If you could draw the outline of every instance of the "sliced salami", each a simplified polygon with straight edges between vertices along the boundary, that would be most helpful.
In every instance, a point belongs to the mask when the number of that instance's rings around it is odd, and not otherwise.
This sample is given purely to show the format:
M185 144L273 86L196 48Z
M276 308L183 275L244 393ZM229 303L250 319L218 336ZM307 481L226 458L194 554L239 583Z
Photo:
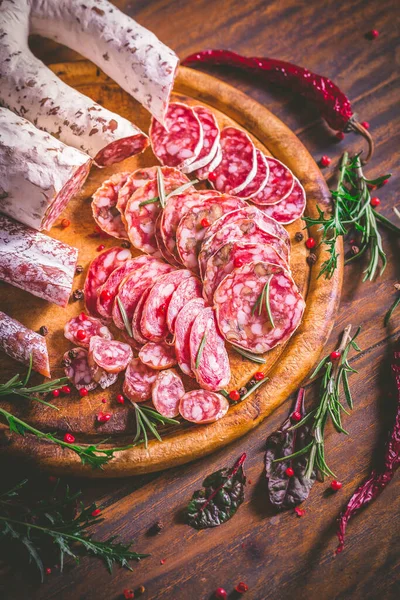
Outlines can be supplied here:
M232 127L227 127L222 130L220 138L220 143L222 151L222 159L220 164L214 170L212 184L219 192L235 194L241 191L247 187L256 175L257 167L256 149L253 143L247 134L242 130Z
M197 170L194 174L196 178L200 180L204 180L208 179L209 175L220 165L223 156L222 151L219 143L215 156L212 159L209 164L202 168Z
M27 328L20 322L10 317L5 313L0 310L0 349L13 359L29 367L31 358L32 360L32 369L46 377L50 377L49 357L45 338L37 333Z
M133 246L149 254L155 254L158 250L157 243L154 235L156 218L161 211L161 205L158 199L159 195L157 180L150 180L143 186L134 192L130 198L126 206L124 215L127 232L130 240ZM165 193L168 194L188 181L185 175L179 174L178 178L175 173L172 176L163 176Z
M143 308L149 294L151 290L150 286L141 296L136 305L133 315L131 323L132 334L135 341L139 343L142 346L148 342L147 338L145 338L142 334L140 326L141 319L143 312Z
M112 272L102 287L98 291L97 306L97 310L103 319L107 320L111 320L112 316L112 310L115 298L118 292L119 286L124 279L136 270L141 267L157 260L156 258L147 255L143 255L126 261L119 267Z
M157 411L162 415L168 418L173 418L179 415L179 405L181 398L185 395L185 390L181 379L177 372L172 369L167 369L159 373L152 389L152 402Z
M200 210L204 204L210 199L220 198L220 194L217 191L203 190L187 192L174 196L169 199L161 217L160 224L160 231L164 245L170 255L180 262L180 258L176 248L176 231L183 216L196 208Z
M198 424L204 424L214 422L222 418L229 411L229 401L221 394L216 393L204 390L194 390L185 394L181 399L179 406L179 414L186 420Z
M294 185L294 177L291 171L277 159L267 156L266 158L269 168L269 177L266 186L257 194L252 196L251 201L258 205L264 205L275 204L288 197L292 190Z
M156 119L152 118L149 134L153 151L155 155L162 164L167 166L184 168L196 159L199 155L203 145L203 131L198 117L192 108L187 105L180 103L170 103L165 118L165 127L159 123Z
M223 227L203 244L201 252L199 254L199 265L202 278L204 279L207 262L212 255L221 247L230 242L241 241L262 244L267 244L273 247L288 265L289 259L289 251L287 246L282 240L267 232L263 229L253 220L241 218L235 222L227 224Z
M161 276L153 286L144 305L141 319L140 328L142 333L148 340L157 342L165 339L168 335L167 318L168 307L173 294L180 284L186 279L192 276L188 270L176 270Z
M220 131L217 121L212 111L205 107L201 106L195 106L193 109L199 120L203 133L203 143L199 154L196 159L181 170L186 173L191 173L208 165L215 155L219 147Z
M231 377L231 374L228 355L225 346L224 340L217 330L214 312L212 308L208 307L200 311L193 323L190 334L190 340L191 368L201 388L213 391L218 391L228 385Z
M189 277L182 282L173 293L167 312L167 325L171 334L174 335L176 319L180 311L186 304L186 303L195 298L202 298L202 286L200 281L194 277Z
M300 324L305 307L305 303L296 285L288 272L281 267L271 265L263 262L249 264L236 269L221 282L214 294L214 302L219 329L226 340L235 345L255 353L264 353L277 345L287 341ZM270 315L267 309L268 304Z
M259 243L231 242L219 248L215 254L208 259L203 284L203 296L208 303L212 305L214 293L221 281L236 268L238 268L245 264L262 261L281 266L288 269L286 262L273 247L265 244Z
M112 385L117 381L118 377L118 373L112 373L108 372L96 365L90 365L91 373L93 380L97 382L97 383L102 389L106 389Z
M191 211L184 215L181 220L176 231L176 247L181 261L185 267L197 274L199 273L198 258L202 242L207 232L208 227L223 215L227 213L248 205L244 201L234 196L222 195L220 197L212 198L207 198L202 206L193 207Z
M91 262L89 267L84 286L85 306L90 315L98 318L102 318L97 309L97 301L100 288L107 280L111 273L129 259L131 258L131 254L129 250L118 247L112 247L102 253Z
M115 340L106 340L98 336L95 336L90 339L89 350L89 356L88 358L90 366L94 367L96 365L104 370L108 373L118 373L126 369L133 356L132 349L128 344Z
M297 178L294 178L294 187L288 196L277 203L269 206L259 207L263 212L265 214L274 219L278 222L286 225L291 223L303 216L306 205L306 195L303 187Z
M125 310L129 322L131 322L135 308L140 298L145 291L154 285L155 281L161 276L174 270L171 266L163 262L156 260L137 269L122 281L119 287L117 295L114 302L112 314L113 320L117 328L124 330L125 326L119 307L119 302L121 302Z
M88 352L86 349L77 347L65 353L63 359L63 363L66 376L77 390L84 388L90 391L94 390L98 384L93 378L91 369L88 362Z
M142 402L150 399L153 385L156 380L159 373L142 363L138 358L134 358L129 364L125 373L125 378L123 386L123 394L130 400L134 402Z
M94 335L110 341L113 337L107 326L102 323L99 319L89 316L82 312L78 316L74 317L67 322L64 327L64 336L73 343L88 349L89 347L90 340Z
M174 347L165 343L159 342L147 342L141 349L138 355L141 361L148 366L156 370L161 370L170 368L177 364L177 361Z
M257 169L256 174L247 186L241 191L237 192L237 196L243 198L249 199L258 194L264 189L267 184L269 176L269 166L267 161L265 157L261 151L257 149L256 151Z
M118 195L121 189L127 181L129 174L128 172L121 172L113 175L102 184L93 195L91 204L93 217L99 227L110 236L120 239L129 239L119 211L117 208Z
M174 256L170 254L166 247L165 247L161 232L161 223L163 214L164 213L160 212L157 218L155 225L155 229L154 233L159 253L165 261L177 268L181 268L182 266L180 262L178 262Z
M205 306L205 303L203 299L193 299L186 304L181 310L176 318L175 329L175 348L178 364L183 373L194 378L194 374L191 368L190 337L191 328L195 319Z

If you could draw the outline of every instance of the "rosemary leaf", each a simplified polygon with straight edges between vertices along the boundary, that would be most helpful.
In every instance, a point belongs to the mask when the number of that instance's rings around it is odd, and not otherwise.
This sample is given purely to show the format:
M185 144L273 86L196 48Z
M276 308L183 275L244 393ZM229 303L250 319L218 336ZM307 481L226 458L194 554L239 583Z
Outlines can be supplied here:
M162 208L165 208L166 203L165 190L164 179L163 174L161 170L161 167L157 167L157 181L158 191L160 203Z
M250 388L240 399L240 401L243 401L248 397L256 390L262 385L268 381L270 379L267 377L263 377L265 378L259 381Z
M160 200L159 196L157 196L150 199L145 200L139 203L139 207L141 207L150 204L158 202L160 202Z
M260 364L265 364L266 360L262 357L249 351L247 351L235 346L232 346L235 351L242 356L253 362Z
M271 310L270 303L270 285L273 275L271 275L268 280L265 287L265 303L266 309L270 323L273 329L275 326Z
M125 328L129 336L132 338L133 336L131 325L127 316L127 314L125 308L122 303L122 302L118 296L116 297L119 309L121 313L122 319L124 323Z
M198 351L196 355L195 364L195 368L198 369L203 351L206 342L207 334L206 332L204 333L199 346Z

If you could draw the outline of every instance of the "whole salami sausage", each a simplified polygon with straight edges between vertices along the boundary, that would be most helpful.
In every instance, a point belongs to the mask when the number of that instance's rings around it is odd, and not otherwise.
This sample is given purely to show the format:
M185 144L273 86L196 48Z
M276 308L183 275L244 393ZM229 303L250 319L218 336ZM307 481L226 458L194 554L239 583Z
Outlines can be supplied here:
M280 267L263 262L248 264L236 269L222 280L214 295L214 303L219 330L228 342L257 354L263 353L288 340L300 324L305 307L305 303L295 283L287 271Z
M179 414L186 420L198 424L204 424L214 422L222 418L228 412L229 406L228 400L221 394L216 393L204 390L194 390L187 393L181 398L179 406Z
M291 171L277 159L268 156L265 157L269 167L269 175L268 182L261 191L251 197L252 202L257 205L266 205L275 204L288 197L292 190L294 185L294 177Z
M84 295L86 308L90 315L98 318L102 318L97 309L97 302L101 286L105 283L113 271L118 268L124 263L132 257L129 249L123 249L119 247L112 247L102 253L91 262L86 277L84 288Z
M91 163L90 157L79 150L67 146L47 133L37 129L28 121L16 115L5 108L0 108L0 211L22 223L38 230L50 230L53 224L70 200L82 187L90 169Z
M73 343L85 348L89 348L90 339L95 335L107 340L112 340L112 335L107 326L104 325L99 319L89 316L82 312L76 317L74 317L67 322L64 327L64 336Z
M190 334L193 323L199 313L204 308L205 304L204 299L197 298L188 302L181 310L176 318L175 329L175 348L178 364L183 373L192 377L195 377L191 367Z
M77 390L84 388L90 391L94 390L98 384L93 378L91 369L88 362L88 352L86 349L77 347L64 353L63 362L65 374Z
M181 170L186 173L191 173L208 165L216 154L219 147L220 132L218 124L212 111L205 107L201 106L192 107L199 120L203 133L203 143L199 154L196 159Z
M262 261L281 266L286 269L288 269L286 262L273 247L266 244L259 243L243 242L231 242L220 247L215 254L210 257L207 262L203 284L203 297L209 304L213 304L213 299L214 293L221 281L236 268L248 263Z
M154 284L144 305L141 320L140 328L143 335L149 340L158 342L163 340L168 336L167 317L168 307L174 292L183 281L192 276L189 270L175 270L160 277L156 283Z
M49 360L46 342L44 337L27 328L18 321L10 317L0 310L0 349L12 358L28 367L32 356L32 369L46 377L50 377L50 371Z
M123 394L130 400L134 402L142 402L150 399L151 397L152 387L158 376L158 372L152 369L140 361L139 358L134 358L129 364L126 370L123 388Z
M89 348L89 356L88 354L89 365L93 367L96 365L108 373L118 373L126 369L133 357L132 349L128 344L115 340L110 340L102 338L99 336L94 336L90 339Z
M165 417L169 418L173 418L179 415L179 406L181 398L185 395L185 390L181 379L175 370L169 369L160 372L157 377L152 389L152 401L154 406L159 413Z
M157 370L161 370L168 369L177 364L177 361L174 347L165 343L159 342L147 342L140 350L138 356L142 363L145 364L151 368Z
M245 131L232 127L226 127L221 131L220 143L222 151L222 158L221 162L213 172L213 178L212 182L214 186L218 191L234 195L247 187L256 175L257 169L257 165L256 148Z
M279 201L279 203L268 206L260 206L259 209L265 214L274 219L278 222L286 225L292 223L303 215L306 205L306 196L304 188L300 183L297 178L294 178L294 185L292 190L287 197Z
M208 307L200 311L193 323L190 334L190 340L191 368L201 388L213 391L218 391L228 385L231 377L229 360L223 339L217 330L214 312L212 308Z
M197 159L203 146L203 130L201 126L199 118L191 107L181 103L170 103L165 118L165 126L153 118L150 127L150 138L153 151L155 155L162 164L173 167L184 168L186 167Z
M238 197L249 199L258 196L266 186L269 178L269 165L265 157L260 150L256 149L257 170L255 176L245 188L237 193Z
M99 227L110 236L120 239L129 239L122 221L121 215L117 208L118 194L121 189L127 181L129 174L128 172L121 172L113 175L100 186L93 195L91 204L93 217Z
M202 298L202 286L200 281L194 277L189 277L180 284L173 293L168 307L166 319L168 328L171 334L174 335L176 319L180 311L186 304L186 303L195 298Z
M3 215L0 215L0 280L7 282L45 300L64 307L68 304L72 288L78 254L77 249L23 225Z

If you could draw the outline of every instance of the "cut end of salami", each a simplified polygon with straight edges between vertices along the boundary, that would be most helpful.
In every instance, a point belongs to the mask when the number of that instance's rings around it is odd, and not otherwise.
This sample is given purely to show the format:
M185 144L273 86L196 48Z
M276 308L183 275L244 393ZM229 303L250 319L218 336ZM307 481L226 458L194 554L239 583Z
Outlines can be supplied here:
M141 362L139 358L134 358L127 367L125 374L125 378L123 386L123 392L126 397L133 402L142 402L151 399L152 387L159 373Z
M83 348L76 347L68 351L64 354L63 361L65 374L77 390L84 388L90 391L94 390L98 384L93 378L91 369L88 360L88 351Z
M119 341L105 339L98 336L94 336L90 339L89 348L89 364L92 366L96 365L108 373L118 373L126 369L133 357L132 349L129 345Z
M185 395L185 390L181 379L175 370L169 369L160 372L157 377L152 389L152 400L155 408L160 414L168 418L173 418L179 415L179 406L181 398Z
M187 393L180 399L179 409L180 415L186 420L198 424L205 424L217 421L223 417L228 412L229 406L229 402L223 395L204 390L195 390Z
M142 363L153 369L158 370L168 369L176 365L177 361L174 346L164 343L148 342L143 345L139 352L138 356Z
M130 157L143 152L149 145L148 137L141 132L136 135L120 139L113 142L99 151L94 158L96 165L100 167L105 167L122 161Z
M125 184L130 173L122 172L113 175L103 183L93 195L92 200L92 211L93 217L100 228L110 236L121 239L129 239L120 213L117 208L117 204L120 190Z

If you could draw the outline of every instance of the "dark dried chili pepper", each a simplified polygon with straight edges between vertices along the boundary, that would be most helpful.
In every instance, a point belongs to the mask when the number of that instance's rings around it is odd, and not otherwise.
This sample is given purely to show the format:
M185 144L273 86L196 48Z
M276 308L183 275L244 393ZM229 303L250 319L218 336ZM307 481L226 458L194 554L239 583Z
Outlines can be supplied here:
M368 478L363 482L350 499L345 509L342 513L339 519L339 524L337 533L339 541L336 554L342 552L344 548L344 541L346 528L350 518L354 515L362 508L367 506L379 496L384 489L390 482L400 465L400 339L393 355L392 370L394 374L398 397L397 404L397 411L394 424L387 442L382 466L378 469L373 470Z
M349 100L341 90L329 79L314 73L304 68L291 63L275 59L260 57L246 57L228 50L215 49L197 52L187 57L182 61L183 65L198 63L209 65L229 66L263 75L264 80L269 83L277 84L299 94L316 105L322 116L331 128L344 132L354 131L362 135L368 141L369 149L365 163L371 158L374 146L372 138L368 131L356 119Z

